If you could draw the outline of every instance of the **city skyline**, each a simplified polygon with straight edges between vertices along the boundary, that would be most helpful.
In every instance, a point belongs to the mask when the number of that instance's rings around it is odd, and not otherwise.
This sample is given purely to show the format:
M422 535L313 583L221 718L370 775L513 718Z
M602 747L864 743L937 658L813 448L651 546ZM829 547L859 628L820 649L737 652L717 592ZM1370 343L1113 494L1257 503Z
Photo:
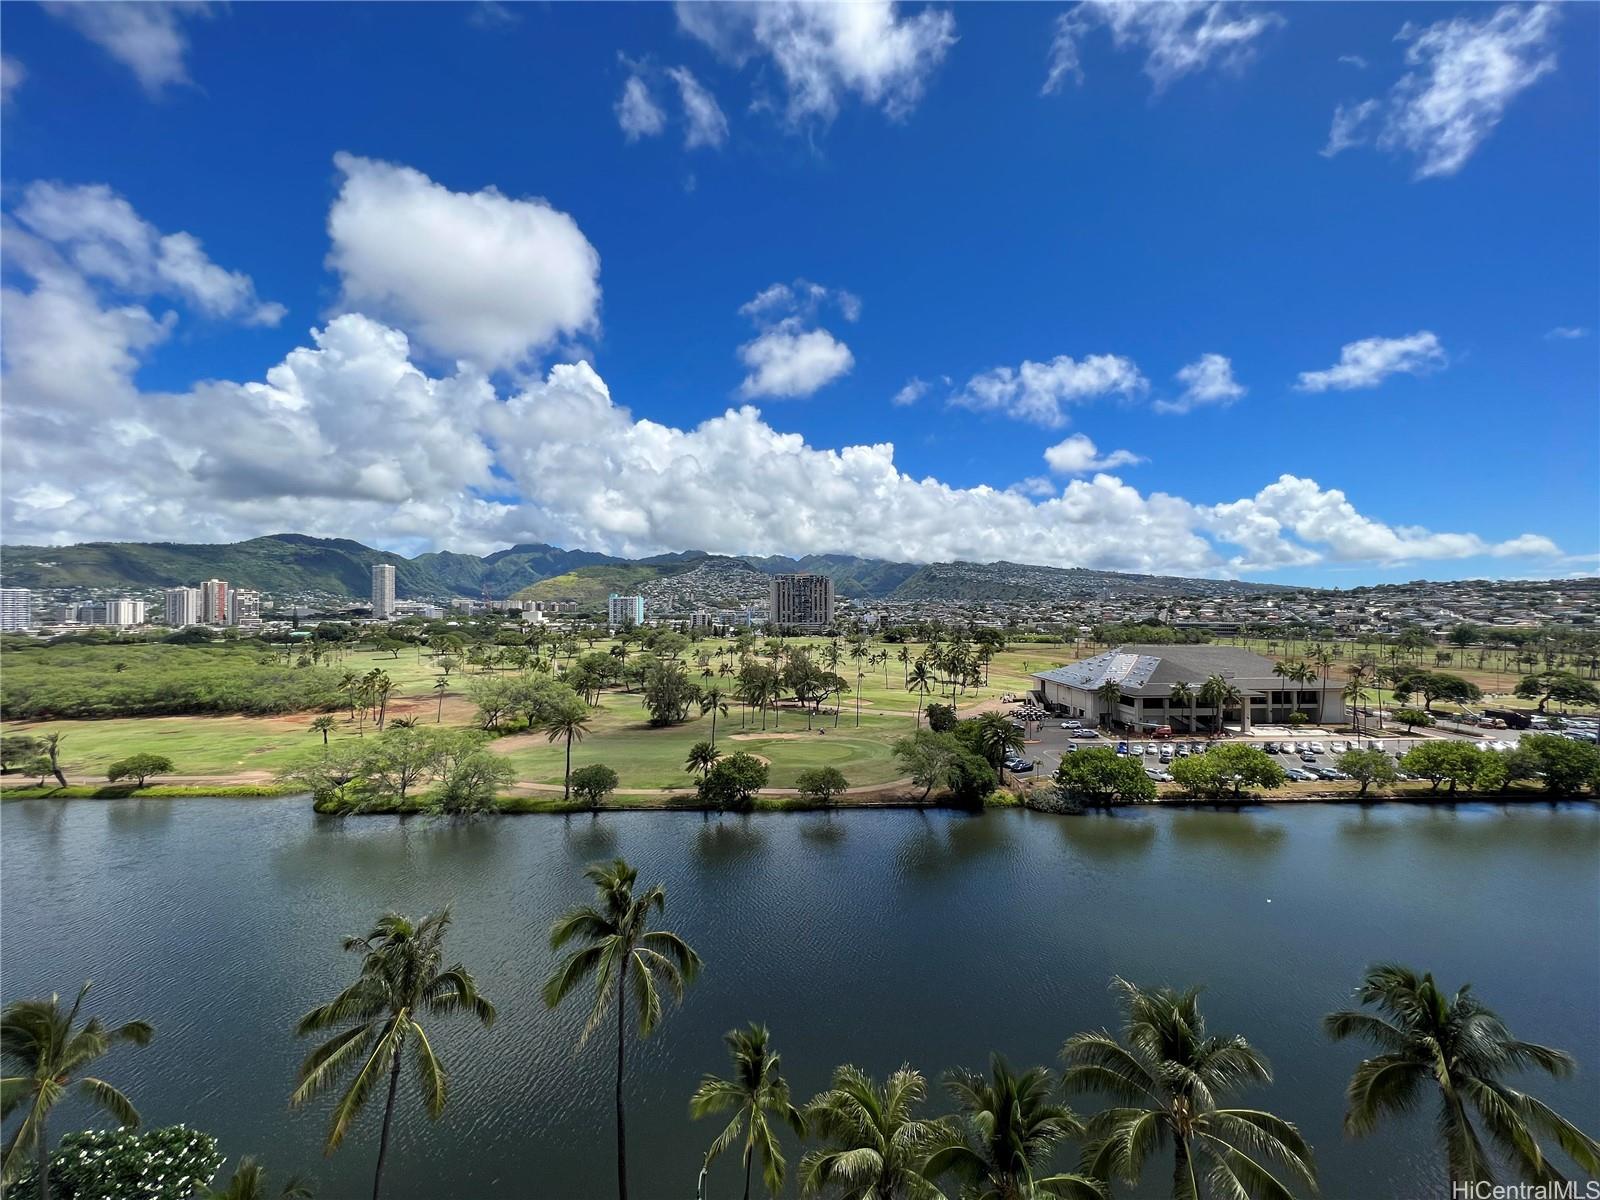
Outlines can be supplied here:
M4 520L8 542L225 541L289 529L357 539L405 554L540 542L612 553L851 554L900 561L996 560L1317 586L1432 578L1563 577L1597 570L1596 165L1597 99L1596 11L1569 6L1212 6L1159 22L1117 5L994 10L877 4L850 30L810 7L641 9L626 23L593 9L416 9L379 29L357 9L142 10L169 37L134 50L107 25L26 5L7 8ZM470 83L446 72L420 111L394 66L437 52L479 65ZM381 48L382 69L306 52L306 44ZM264 77L292 69L301 83L259 113Z

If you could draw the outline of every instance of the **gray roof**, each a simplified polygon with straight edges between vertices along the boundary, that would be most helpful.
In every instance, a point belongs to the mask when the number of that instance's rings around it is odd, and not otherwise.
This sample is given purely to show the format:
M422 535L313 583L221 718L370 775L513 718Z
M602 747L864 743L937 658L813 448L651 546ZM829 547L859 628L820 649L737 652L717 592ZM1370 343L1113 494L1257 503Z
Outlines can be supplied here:
M1197 689L1212 675L1220 675L1243 691L1282 690L1286 682L1272 673L1273 661L1243 648L1217 645L1122 645L1109 652L1057 668L1034 673L1034 678L1089 691L1115 681L1126 694L1165 696L1176 683L1183 682Z

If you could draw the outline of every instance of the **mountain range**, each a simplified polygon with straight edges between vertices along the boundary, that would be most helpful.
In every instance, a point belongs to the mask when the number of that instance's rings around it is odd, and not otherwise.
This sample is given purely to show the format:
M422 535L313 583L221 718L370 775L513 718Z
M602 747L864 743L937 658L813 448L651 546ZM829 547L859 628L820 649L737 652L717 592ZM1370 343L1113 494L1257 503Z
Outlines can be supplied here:
M320 594L363 599L370 594L370 567L383 562L396 567L396 591L403 598L475 597L600 601L611 591L640 592L655 604L667 599L686 606L762 602L770 574L806 572L831 576L840 597L905 600L1020 601L1127 595L1160 596L1240 595L1288 590L1275 585L993 562L906 563L844 555L731 556L689 551L632 559L541 544L518 545L480 557L445 551L408 558L349 540L278 533L230 544L90 543L61 547L17 546L0 548L0 580L7 586L35 589L141 589L194 584L213 577L280 597Z

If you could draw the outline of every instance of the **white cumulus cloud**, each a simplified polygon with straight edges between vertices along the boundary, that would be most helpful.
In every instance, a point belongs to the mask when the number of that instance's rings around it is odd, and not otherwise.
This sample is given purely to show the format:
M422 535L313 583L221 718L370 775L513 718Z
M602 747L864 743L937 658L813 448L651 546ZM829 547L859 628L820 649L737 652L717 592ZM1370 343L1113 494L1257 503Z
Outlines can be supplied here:
M1588 336L1589 331L1586 327L1578 326L1556 326L1547 332L1545 336L1548 340L1577 340Z
M1148 390L1148 382L1131 359L1111 354L1095 354L1078 361L1065 354L1043 363L1027 360L1017 367L1001 366L971 377L961 391L951 397L950 404L978 411L995 411L1049 428L1058 428L1067 423L1063 405L1113 395L1133 399Z
M1557 67L1552 34L1559 18L1558 5L1543 3L1530 6L1504 5L1481 17L1465 14L1422 27L1407 23L1397 37L1410 43L1406 52L1407 71L1385 98L1337 108L1325 155L1329 156L1372 139L1380 149L1410 153L1416 160L1415 177L1420 179L1453 175L1460 170L1497 126L1512 99ZM1364 132L1371 118L1376 118L1375 133Z
M918 377L912 377L891 398L891 403L896 406L904 407L913 405L927 393L929 386L927 382Z
M1246 394L1247 389L1234 379L1231 360L1224 355L1208 352L1176 373L1175 378L1185 386L1179 397L1158 399L1153 406L1157 411L1171 413L1186 413L1197 407L1208 405L1226 406Z
M1081 43L1090 32L1102 26L1108 29L1117 50L1136 48L1146 52L1145 70L1157 94L1183 76L1212 66L1237 70L1254 54L1259 37L1284 23L1282 16L1257 6L1229 3L1224 0L1169 0L1160 3L1141 0L1084 0L1057 18L1043 93L1057 92L1068 78L1082 82Z
M0 55L0 103L8 102L26 79L26 69L20 61L8 55Z
M855 361L850 349L825 329L805 329L797 318L789 318L763 330L756 338L740 347L739 356L749 372L740 385L741 396L806 397L851 370Z
M1133 465L1145 462L1145 458L1125 449L1119 449L1102 456L1093 441L1086 435L1079 432L1044 450L1044 457L1050 469L1055 473L1067 475L1079 475L1095 472L1112 470L1122 466Z
M589 333L598 326L600 257L572 217L539 198L512 199L492 187L469 193L452 191L412 168L340 152L334 160L345 179L327 219L332 246L327 264L341 276L343 308L368 312L399 325L418 342L436 354L468 360L485 369L513 367L562 338Z
M919 104L929 79L955 42L955 20L948 10L928 7L906 16L892 0L855 0L849 4L810 0L741 0L725 3L677 3L678 24L727 61L740 65L757 56L771 58L787 88L786 114L791 122L831 121L838 112L842 96L853 94L869 105L879 107L892 119L904 119Z
M1420 375L1446 366L1447 357L1436 335L1425 330L1400 338L1371 337L1343 345L1338 363L1326 370L1301 372L1296 387L1305 391L1349 390L1376 387L1384 378L1396 373Z
M168 86L190 82L184 58L190 45L183 22L209 13L206 3L172 2L161 0L107 0L98 3L56 2L45 4L47 11L64 20L115 59L131 69L147 93L157 95Z
M128 201L104 185L67 186L46 181L28 184L14 213L15 220L71 263L84 276L109 282L122 292L135 296L163 295L181 298L207 316L275 326L286 311L281 304L260 301L250 276L221 268L207 257L199 240L187 231L163 235L156 227L139 216Z

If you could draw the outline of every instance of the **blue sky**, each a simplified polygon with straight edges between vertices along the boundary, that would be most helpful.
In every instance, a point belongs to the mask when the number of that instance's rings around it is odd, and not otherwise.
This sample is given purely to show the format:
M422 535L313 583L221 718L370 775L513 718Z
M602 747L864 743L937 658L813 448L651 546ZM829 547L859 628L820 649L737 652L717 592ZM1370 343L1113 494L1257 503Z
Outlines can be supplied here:
M5 541L208 540L296 529L417 551L539 540L633 554L672 549L1018 560L1337 585L1402 578L1592 574L1600 545L1599 8L1479 5L857 6L408 5L52 6L4 4Z

